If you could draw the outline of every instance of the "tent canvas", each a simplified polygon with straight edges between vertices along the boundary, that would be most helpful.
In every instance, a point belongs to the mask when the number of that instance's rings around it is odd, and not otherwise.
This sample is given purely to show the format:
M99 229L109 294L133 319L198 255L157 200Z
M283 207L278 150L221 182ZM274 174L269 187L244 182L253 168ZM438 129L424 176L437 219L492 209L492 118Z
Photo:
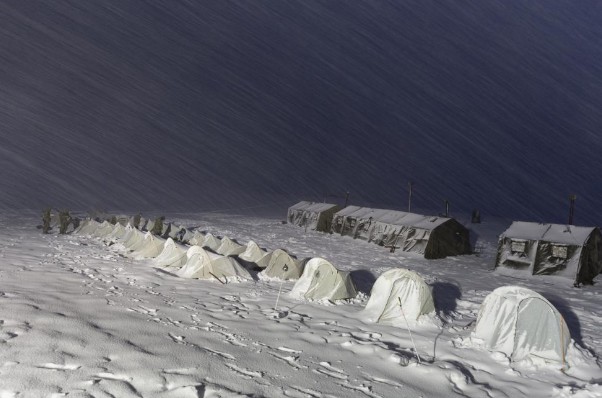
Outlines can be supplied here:
M241 280L251 280L252 278L249 272L240 265L233 257L223 256L211 253L198 246L192 246L187 253L188 260L182 269L176 273L180 276L187 278L206 279L210 280L217 279L222 282L229 282Z
M371 291L370 298L361 314L362 318L368 322L390 324L396 326L405 326L405 320L413 322L423 315L429 314L435 311L434 303L430 287L425 282L417 273L409 270L401 269L392 269L383 273L376 281Z
M138 248L127 256L138 260L148 258L153 258L159 255L162 251L165 243L165 239L153 235L149 232L147 232L142 243Z
M245 245L241 245L227 237L223 237L220 245L216 250L217 253L225 256L236 255L243 253L246 249Z
M186 261L182 268L176 272L177 275L184 278L192 278L193 275L207 263L208 263L212 260L220 257L220 255L210 252L204 249L200 246L195 245L189 248L186 253Z
M569 330L563 318L553 305L541 295L531 290L516 286L504 286L496 289L486 297L481 306L473 334L475 338L482 340L485 346L491 350L505 353L513 361L519 361L529 357L540 358L547 361L564 362L567 350L571 339Z
M266 256L268 253L264 250L259 247L254 241L249 241L246 246L246 248L244 252L238 255L239 259L251 263L256 263Z
M433 259L465 254L469 254L471 250L468 229L452 218L433 216L427 216L399 211L382 209L377 209L354 206L350 206L341 210L334 215L331 232L364 240L395 249L419 254L428 259Z
M143 220L145 219L141 220L140 227L139 229L142 231L150 231L153 229L155 221L150 219Z
M288 223L298 226L306 227L307 229L325 232L329 232L330 231L334 214L342 208L335 204L309 202L307 201L303 201L291 206L288 210L287 217Z
M120 223L117 223L114 227L112 231L107 235L104 238L105 241L110 242L115 241L122 238L127 232L126 226L124 226Z
M188 243L190 239L194 236L194 232L186 228L182 228L184 229L180 230L178 235L177 235L175 240L184 243Z
M105 220L98 226L92 234L93 236L101 238L106 236L112 232L114 228L114 225Z
M207 248L215 252L219 247L221 244L221 239L220 239L216 237L212 234L211 233L207 233L203 242L201 246L205 248Z
M583 227L554 224L543 224L527 222L513 222L507 230L500 235L495 265L497 271L516 275L555 275L573 280L575 285L584 284L592 284L594 279L602 270L602 235L597 227Z
M75 231L77 234L86 235L91 235L100 225L100 223L92 219L85 219Z
M181 267L186 263L187 259L186 252L187 254L187 248L174 242L174 239L168 238L165 243L162 251L153 261L154 265L161 267Z
M352 298L357 295L357 291L349 273L337 270L331 263L324 259L320 258L312 258L305 265L302 275L295 284L289 295L294 298L302 298L316 300L322 300L324 299L332 301Z
M201 246L203 243L205 239L206 235L203 233L198 231L194 231L191 237L188 238L188 243L191 245L197 245Z
M135 229L133 229L130 235L125 237L124 236L124 245L126 249L130 251L134 251L139 249L143 246L146 233ZM126 237L129 239L125 240Z
M280 249L276 249L271 254L269 258L264 263L263 259L257 263L260 268L266 268L259 274L263 277L276 278L284 280L294 280L299 279L303 272L305 261L294 260L285 250Z

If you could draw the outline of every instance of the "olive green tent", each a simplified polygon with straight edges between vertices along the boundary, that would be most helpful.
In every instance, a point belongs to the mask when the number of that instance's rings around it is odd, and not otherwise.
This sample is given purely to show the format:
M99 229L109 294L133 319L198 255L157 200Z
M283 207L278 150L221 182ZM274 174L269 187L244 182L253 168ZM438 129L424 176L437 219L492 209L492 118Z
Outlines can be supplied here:
M471 253L468 229L453 218L434 216L428 216L392 210L367 208L355 206L350 206L334 214L332 232L338 234L368 241L397 250L423 255L427 259L434 259Z
M333 204L302 201L292 206L288 210L287 219L288 223L298 226L305 227L308 229L324 232L330 232L333 216L341 208L337 205Z

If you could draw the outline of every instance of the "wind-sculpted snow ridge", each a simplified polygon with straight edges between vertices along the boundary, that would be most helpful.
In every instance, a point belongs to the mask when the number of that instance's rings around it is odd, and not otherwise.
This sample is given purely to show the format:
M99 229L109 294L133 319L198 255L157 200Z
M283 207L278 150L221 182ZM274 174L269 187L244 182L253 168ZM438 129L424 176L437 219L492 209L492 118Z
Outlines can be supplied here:
M429 261L335 235L317 233L281 224L278 220L209 214L199 218L191 215L177 220L184 225L199 225L222 236L234 236L244 242L252 238L261 247L285 247L304 257L321 257L350 272L363 296L339 305L320 305L289 298L293 282L264 280L222 284L183 278L154 266L150 259L134 260L109 249L101 240L89 235L43 235L35 227L38 220L21 216L0 216L0 274L2 281L0 296L0 396L20 396L223 397L265 396L270 397L392 397L462 397L597 397L601 391L596 355L602 343L598 305L602 291L598 285L575 289L556 277L528 278L519 282L545 296L564 316L573 339L569 355L570 367L561 372L559 364L512 363L505 356L490 352L471 341L471 332L482 300L496 287L520 281L490 273L496 241L483 240L481 254ZM412 325L412 338L406 328L364 322L357 317L376 278L386 270L399 267L412 269L421 275L433 290L436 310L443 322ZM487 230L498 231L499 225L481 224L480 236L493 236Z
M342 202L347 190L353 204L405 210L408 182L413 181L413 207L431 215L442 212L447 199L453 211L479 209L483 215L501 215L527 221L566 222L569 194L577 194L576 223L588 225L600 224L599 205L602 189L590 177L599 174L598 158L602 148L599 127L602 123L602 76L600 70L602 26L597 1L565 2L500 0L442 4L433 0L377 1L227 2L222 1L154 2L107 0L88 2L29 0L0 3L0 24L5 40L0 41L0 171L0 208L41 208L51 202L75 208L110 208L264 212L305 200Z

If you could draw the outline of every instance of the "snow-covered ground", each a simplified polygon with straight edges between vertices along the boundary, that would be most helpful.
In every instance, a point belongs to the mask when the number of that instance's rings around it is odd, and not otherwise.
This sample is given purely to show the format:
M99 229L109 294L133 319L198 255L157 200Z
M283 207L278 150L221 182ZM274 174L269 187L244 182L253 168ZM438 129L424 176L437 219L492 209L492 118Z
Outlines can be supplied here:
M78 235L40 234L38 215L0 215L0 397L226 397L230 396L311 397L452 397L602 397L602 374L597 359L602 342L601 284L574 289L570 280L554 277L511 278L491 272L497 237L508 225L500 221L473 226L479 254L431 261L340 236L313 232L281 223L281 219L217 214L167 214L167 220L237 239L242 244L251 239L267 249L285 248L300 258L319 256L331 261L338 269L350 271L361 294L354 300L335 304L300 301L287 296L295 282L283 282L277 310L275 306L281 283L275 279L225 284L180 278L171 272L153 267L151 260L132 260L95 238ZM505 285L519 285L538 291L557 307L569 326L573 341L568 355L569 368L562 370L560 364L510 363L505 356L482 349L470 337L481 302L493 289ZM366 323L357 317L366 303L376 277L394 267L408 268L421 274L433 290L438 315L413 326L411 337L405 328Z

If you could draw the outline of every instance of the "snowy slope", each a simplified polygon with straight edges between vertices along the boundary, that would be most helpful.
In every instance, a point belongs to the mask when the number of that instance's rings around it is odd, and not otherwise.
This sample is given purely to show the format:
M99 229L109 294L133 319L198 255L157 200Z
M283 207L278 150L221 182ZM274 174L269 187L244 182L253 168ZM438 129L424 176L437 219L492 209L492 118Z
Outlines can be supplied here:
M601 27L599 2L491 0L471 3L390 0L273 2L104 0L92 2L2 1L0 15L0 208L76 207L207 210L262 206L269 202L284 208L301 199L322 200L325 193L341 195L348 189L353 204L405 209L408 181L414 181L414 207L428 213L441 212L446 198L454 210L481 209L482 213L532 221L566 222L569 193L578 194L576 223L590 225L599 224L600 185L594 182L601 169L597 158L602 146L598 131L602 121Z
M123 397L237 397L241 396L292 397L453 397L600 397L602 389L597 358L602 341L599 285L575 289L567 279L551 277L515 279L491 273L497 225L479 225L481 254L430 261L339 236L316 233L280 223L279 219L210 214L168 215L167 219L246 242L250 238L268 249L285 248L300 257L321 256L339 268L350 272L362 294L356 299L336 305L292 299L288 295L294 283L265 280L228 284L179 278L174 273L152 267L152 260L131 260L95 238L75 235L43 235L35 227L37 217L4 213L0 218L0 397L116 396ZM485 296L500 285L521 285L541 293L559 309L569 326L573 340L568 355L570 367L561 372L559 364L510 363L504 355L489 352L470 339L478 309ZM438 317L430 317L413 326L411 337L406 329L363 322L359 317L376 276L393 267L405 267L420 273L433 290ZM421 363L412 348L414 340ZM280 288L278 309L274 309Z

